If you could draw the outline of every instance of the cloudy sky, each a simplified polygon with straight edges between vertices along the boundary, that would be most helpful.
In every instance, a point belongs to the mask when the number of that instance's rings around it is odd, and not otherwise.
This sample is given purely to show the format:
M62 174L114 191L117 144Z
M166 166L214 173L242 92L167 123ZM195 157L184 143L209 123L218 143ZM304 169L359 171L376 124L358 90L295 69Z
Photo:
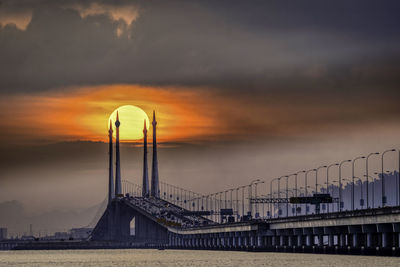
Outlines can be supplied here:
M107 126L109 115L122 104L139 106L150 116L154 108L157 113L160 144L159 167L162 180L204 193L209 193L248 183L256 177L268 181L274 177L393 147L399 149L400 81L400 3L396 1L311 1L108 1L0 0L0 138L0 202L16 200L22 203L27 213L42 213L57 209L84 209L100 203L105 198L107 181ZM137 144L125 143L121 152L123 179L138 183L141 178L141 148ZM397 168L395 156L386 163L388 170Z

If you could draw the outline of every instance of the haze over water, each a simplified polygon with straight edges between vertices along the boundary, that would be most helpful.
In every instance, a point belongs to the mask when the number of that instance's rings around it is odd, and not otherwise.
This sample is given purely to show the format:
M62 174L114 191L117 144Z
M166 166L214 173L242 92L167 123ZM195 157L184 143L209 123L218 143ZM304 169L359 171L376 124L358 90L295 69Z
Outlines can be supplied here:
M161 251L157 250L132 250L125 249L121 250L54 250L48 251L44 250L40 251L0 251L0 266L209 266L301 266L305 267L316 266L400 266L400 259L393 257L351 256L343 255L305 254L283 253L262 253L219 251L168 250Z

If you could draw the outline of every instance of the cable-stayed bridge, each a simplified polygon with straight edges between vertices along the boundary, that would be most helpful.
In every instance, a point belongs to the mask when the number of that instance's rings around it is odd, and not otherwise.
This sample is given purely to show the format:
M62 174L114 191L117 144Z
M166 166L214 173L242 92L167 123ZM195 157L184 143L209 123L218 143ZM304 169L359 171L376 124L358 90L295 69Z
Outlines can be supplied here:
M141 185L121 178L119 147L119 126L118 113L116 122L115 167L115 178L114 173L112 126L109 130L109 164L108 195L89 227L94 227L88 241L64 243L68 248L147 247L193 249L215 249L302 252L344 253L361 254L400 255L400 188L399 175L400 151L395 149L386 150L332 163L307 170L303 170L271 179L253 179L247 184L208 194L204 194L159 180L155 131L157 123L153 112L153 151L151 184L149 180L147 161L147 128L144 124L144 146L143 177ZM396 161L396 169L388 161Z
M147 130L145 124L144 133L144 148L143 177L141 185L121 179L119 159L118 116L117 121L115 191L114 186L112 148L112 130L110 126L110 159L109 192L107 206L90 235L91 242L109 242L127 247L151 247L197 249L217 249L310 252L355 253L389 255L400 255L400 187L399 176L400 150L392 149L373 153L321 166L307 170L303 170L271 179L254 179L248 184L209 194L204 194L159 180L158 173L155 112L153 115L153 154L151 184L148 180L147 159ZM396 168L388 164L389 160L396 161ZM375 164L373 169L371 163Z
M256 179L245 185L209 194L203 194L160 181L159 197L143 196L142 186L122 179L122 196L113 198L91 234L91 241L123 242L126 246L139 247L156 246L166 248L253 250L268 251L349 253L395 255L400 253L399 170L385 170L375 173L364 179L337 177L330 177L333 166L339 169L348 163L348 168L355 168L355 161L370 160L369 157L358 157L354 160L350 160L331 165L283 176L267 181ZM368 173L364 168L352 169L352 173ZM388 152L373 154L382 159ZM400 155L397 150L390 150L396 158ZM306 182L312 178L313 183L306 187ZM319 170L326 168L325 173ZM385 189L381 187L386 183Z

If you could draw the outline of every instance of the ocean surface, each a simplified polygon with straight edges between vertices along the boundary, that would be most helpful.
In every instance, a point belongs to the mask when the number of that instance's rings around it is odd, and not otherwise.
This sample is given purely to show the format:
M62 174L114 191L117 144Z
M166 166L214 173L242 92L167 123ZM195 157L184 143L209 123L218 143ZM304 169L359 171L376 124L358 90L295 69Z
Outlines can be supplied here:
M309 254L279 253L234 252L226 251L207 251L203 250L199 251L189 250L154 250L123 249L119 250L76 250L22 251L0 251L0 266L205 266L209 267L214 266L300 266L304 267L319 266L400 266L400 258L390 257L360 256Z

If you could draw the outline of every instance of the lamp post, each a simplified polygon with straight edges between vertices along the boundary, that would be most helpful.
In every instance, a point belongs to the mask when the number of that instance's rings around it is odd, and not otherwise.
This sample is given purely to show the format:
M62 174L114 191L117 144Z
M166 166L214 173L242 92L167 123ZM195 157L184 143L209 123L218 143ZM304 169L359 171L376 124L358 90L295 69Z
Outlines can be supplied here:
M305 197L309 196L308 195L308 194L307 187L308 189L307 183L308 173L312 171L316 171L316 169L313 169L306 171L305 176ZM308 209L307 211L308 207L308 204L306 204L306 209L305 214L307 215L308 213Z
M289 176L282 176L281 178L285 177L286 179L286 217L288 217L288 180Z
M341 162L340 161L339 168L339 210L341 213L342 209L342 191L341 174L341 168L343 164L347 162L351 162L351 160L345 160Z
M316 178L315 183L315 192L317 195L318 191L318 170L320 169L327 168L327 166L325 165L318 167L315 171Z
M245 214L244 209L245 209L244 205L245 207L244 200L244 191L246 186L242 186L241 189L242 187L242 216L246 215Z
M273 196L272 191L273 181L281 179L279 178L275 178L271 180L270 183L270 194L271 196L270 207L271 219L272 217L272 200ZM274 208L275 210L275 207Z
M339 187L339 180L333 180L331 184L332 190L332 194L334 194L334 186L336 186L332 183L338 183L338 187L337 185L338 190L337 191L339 197L339 190L340 192ZM338 202L337 208L337 212L338 212L340 208L339 209L340 203ZM333 206L333 212L334 210L334 204Z
M255 187L255 197L253 198L257 199L257 186L258 184L262 184L266 182L262 181L261 182L258 178L259 181L254 183ZM255 207L255 215L257 215L258 211L258 203L256 200Z
M359 180L360 182L360 209L363 209L364 204L363 191L363 184L362 179L358 177L353 177Z
M339 166L339 163L335 163L328 165L328 167L326 169L327 173L326 174L327 179L326 182L327 186L326 191L327 189L327 194L329 194L329 169L334 166ZM327 206L327 213L329 213L329 203ZM332 191L332 195L333 197L333 193Z
M236 190L234 189L229 189L230 193L230 207L232 210L232 212L234 208L233 207L233 190Z
M249 185L248 191L249 197L249 206L250 216L252 213L252 205L251 201L252 195L252 185L255 183L260 181L260 179L256 179L252 181L251 182Z
M366 175L365 173L366 181L366 196L367 208L369 208L369 185L368 178L370 177L368 173L369 171L368 165L369 159L369 158L374 155L378 155L381 153L377 152L373 152L375 153L371 153L367 155L366 160Z
M239 213L239 203L238 194L240 187L237 187L236 190L236 206L237 220L239 217L238 218Z
M295 196L297 197L297 190L298 192L297 186L297 182L298 174L307 172L304 170L297 172L294 174L293 174L295 178L295 194L296 194ZM296 209L295 213L297 217L297 204L295 204L295 211Z
M357 178L360 183L360 206L361 208L363 205L362 201L361 200L363 200L363 195L362 182L361 178L354 176L354 178L352 177L352 180L343 178L343 180L348 182L352 184L353 186L353 182L355 178L356 180ZM354 210L353 208L352 210Z
M352 164L352 187L351 192L352 200L351 207L353 211L354 209L354 179L355 177L354 172L355 162L359 159L365 159L365 156L360 156L353 159Z
M393 152L397 150L394 149L390 149L383 152L381 158L381 162L382 172L381 170L382 176L382 207L384 207L385 206L387 201L385 193L385 185L384 168L384 155L389 152Z
M230 190L226 190L225 192L224 190L224 209L227 209L227 192Z

